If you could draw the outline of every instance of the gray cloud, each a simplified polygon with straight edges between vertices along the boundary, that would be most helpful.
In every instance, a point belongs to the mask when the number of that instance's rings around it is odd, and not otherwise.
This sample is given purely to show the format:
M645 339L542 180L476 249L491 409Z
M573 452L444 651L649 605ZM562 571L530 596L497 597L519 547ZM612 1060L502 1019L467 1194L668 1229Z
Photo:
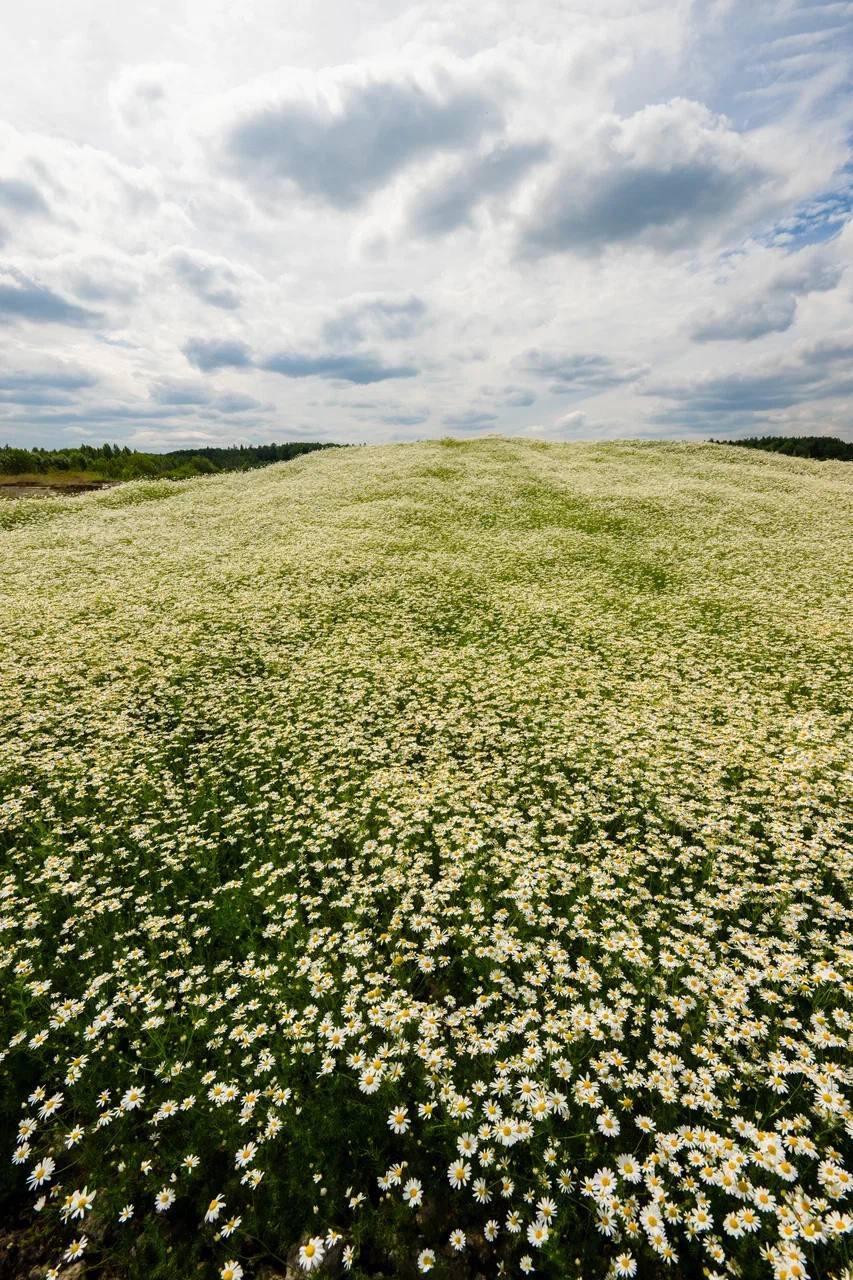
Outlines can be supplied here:
M301 353L283 352L271 356L259 363L259 367L291 378L324 377L360 384L367 384L397 378L409 378L417 375L418 369L409 365L385 365L379 358L372 355L355 353L347 354L328 353L316 355Z
M5 268L0 276L0 322L20 320L26 320L36 323L53 323L79 327L86 327L98 323L102 318L99 314L69 301L45 286L39 284L13 268Z
M797 295L830 290L836 286L842 274L841 268L834 264L816 264L805 267L797 267L780 273L776 280L759 296L740 300L722 308L712 309L699 316L690 333L694 341L751 341L772 332L781 332L790 328L794 321L797 309Z
M242 413L250 411L266 410L270 407L254 397L236 392L227 392L214 397L213 406L217 412L228 415Z
M50 209L40 191L31 183L21 180L0 178L0 205L16 214L23 215L33 214L50 215Z
M448 414L443 416L442 421L444 425L462 429L475 429L480 426L485 426L498 421L498 415L488 412L479 412L473 410L456 414Z
M237 274L226 260L175 246L166 256L166 262L178 279L198 297L211 305L225 309L236 309L241 305Z
M615 386L634 381L649 371L646 366L619 367L608 357L598 354L569 353L563 354L532 349L519 358L518 363L526 372L553 379L550 390L557 393L580 392L586 395L596 394Z
M183 406L192 405L206 405L210 403L213 397L203 384L193 382L176 380L163 382L154 386L150 391L151 398L161 405Z
M191 364L205 372L219 368L229 367L242 368L251 366L253 362L250 350L246 344L238 340L193 338L189 340L183 348L183 353Z
M755 418L785 410L807 403L853 394L853 337L840 340L818 343L802 349L795 357L765 362L747 369L723 373L711 373L679 383L655 383L643 388L641 393L675 401L673 406L652 415L652 420L664 424L700 427L710 431L737 427Z
M13 395L17 393L42 393L46 391L59 391L77 390L93 386L99 381L94 375L82 370L65 369L61 367L49 370L33 371L0 372L0 390Z
M690 337L699 342L721 340L754 340L768 333L785 331L792 325L796 314L797 302L795 295L783 293L777 296L770 296L751 300L727 309L711 311L692 328Z
M531 389L514 385L506 385L502 387L486 386L480 388L481 394L495 402L507 407L527 407L535 403L537 396Z
M418 412L406 413L402 412L382 415L379 420L387 425L402 426L415 426L420 425L429 420L430 414L427 412Z
M415 294L402 298L386 297L370 298L345 305L323 324L323 337L331 345L349 345L370 337L390 339L403 339L413 336L422 326L427 310L425 302Z
M281 101L256 107L226 133L224 151L226 163L241 178L268 188L290 180L307 195L317 197L341 209L360 203L414 159L442 149L452 149L470 144L499 122L497 108L485 95L458 87L442 97L411 80L372 80L341 85L339 107L299 100Z
M522 256L536 256L560 251L597 252L609 245L641 241L665 249L695 243L696 236L712 225L719 223L769 176L751 155L742 138L700 104L678 98L667 104L645 108L634 116L614 122L602 130L598 139L566 163L521 231L519 250Z
M546 142L522 144L500 144L484 155L458 167L445 179L423 190L414 199L409 220L410 227L415 233L428 237L438 236L470 223L475 206L488 196L508 192L531 166L546 159L552 149Z

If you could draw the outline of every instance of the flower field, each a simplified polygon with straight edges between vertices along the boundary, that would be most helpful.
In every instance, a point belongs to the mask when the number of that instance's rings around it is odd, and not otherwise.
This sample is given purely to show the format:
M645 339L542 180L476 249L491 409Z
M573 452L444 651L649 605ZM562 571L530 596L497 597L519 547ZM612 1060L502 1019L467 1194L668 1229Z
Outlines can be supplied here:
M142 481L85 497L0 506L0 1217L36 1230L48 1278L82 1260L86 1275L167 1280L345 1274L366 1277L846 1277L853 1257L853 1119L851 1053L853 831L850 800L851 468L711 445L644 443L559 445L491 438L324 451L263 470L174 483Z

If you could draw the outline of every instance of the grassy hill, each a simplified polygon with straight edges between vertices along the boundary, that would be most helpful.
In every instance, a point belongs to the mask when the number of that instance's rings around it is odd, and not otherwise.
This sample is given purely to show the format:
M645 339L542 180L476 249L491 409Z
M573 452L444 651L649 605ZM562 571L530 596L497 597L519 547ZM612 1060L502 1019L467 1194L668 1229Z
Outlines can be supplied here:
M849 811L850 468L713 445L638 443L553 445L492 438L320 452L260 471L178 482L142 481L85 497L0 507L0 943L1 1134L7 1134L0 1218L25 1225L38 1262L58 1267L77 1250L104 1277L281 1276L351 1266L353 1276L630 1276L770 1275L798 1250L813 1275L841 1277L849 1251L849 1061L853 860Z

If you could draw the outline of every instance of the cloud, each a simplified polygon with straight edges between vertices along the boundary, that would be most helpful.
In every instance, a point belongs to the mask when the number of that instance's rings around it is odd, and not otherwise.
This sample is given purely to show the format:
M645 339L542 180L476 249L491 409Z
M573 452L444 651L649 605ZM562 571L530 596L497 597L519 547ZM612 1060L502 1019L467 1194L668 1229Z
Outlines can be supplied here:
M690 333L694 341L752 341L769 333L786 331L795 321L798 296L814 292L825 292L835 288L841 277L842 269L838 264L813 262L805 266L795 265L779 272L776 278L764 287L764 291L756 296L743 296L723 307L712 308L698 315Z
M71 255L58 263L63 277L76 296L89 302L99 302L129 304L138 297L142 286L142 273L138 265L131 258L116 254L85 254Z
M442 421L444 425L461 429L475 429L481 426L486 426L499 420L495 413L475 411L471 411L444 415Z
M51 323L82 327L94 325L102 319L101 315L69 301L49 288L36 282L17 269L0 267L0 323L18 320L26 320L35 323Z
M376 356L358 353L344 354L328 353L316 355L294 352L284 352L268 356L258 367L291 378L321 377L361 384L367 384L397 378L409 378L418 375L418 369L410 365L386 365Z
M38 392L46 390L78 390L96 385L98 379L89 372L65 366L57 366L53 368L33 371L0 371L0 389L9 393L22 392Z
M49 215L50 209L40 191L31 183L21 180L0 178L0 207L6 208L16 215L28 215L32 214Z
M468 146L499 123L499 109L482 91L456 84L445 75L440 84L425 85L411 75L381 78L361 68L343 67L309 79L296 73L281 76L282 86L244 108L225 133L223 155L226 166L233 174L269 193L288 182L306 194L342 210L362 202L406 166L437 151Z
M691 337L698 342L721 340L754 340L768 333L785 331L793 324L797 306L796 297L789 292L751 300L731 308L709 312L695 324L691 331Z
M396 426L415 426L420 425L429 420L430 416L429 412L425 411L408 413L402 412L381 415L379 420L386 424Z
M230 367L241 368L250 367L253 362L249 347L243 341L228 339L212 339L192 338L184 345L183 352L190 363L205 372L220 368Z
M554 423L554 428L561 432L570 432L578 430L582 428L587 420L584 411L574 410L560 416Z
M273 407L251 396L235 392L226 392L215 397L212 403L217 412L228 415L233 414L238 414L251 411L266 411Z
M200 382L171 380L156 384L150 391L151 398L161 405L183 406L192 405L206 405L210 403L213 397L209 390Z
M679 383L651 383L641 388L641 393L675 401L674 405L652 416L652 420L670 425L680 424L712 431L732 429L748 423L750 419L778 413L804 404L853 395L853 335L804 345L792 356L762 361L751 366L726 372L710 372Z
M510 384L502 387L496 387L487 385L480 387L480 393L485 397L505 407L527 407L535 403L537 396L532 390L528 388Z
M410 231L426 237L436 237L470 223L475 206L489 196L506 193L516 185L531 166L545 160L551 151L550 143L542 142L499 144L483 155L458 166L442 180L420 191L412 203L409 218Z
M585 395L593 395L619 385L635 381L649 371L647 366L618 366L609 357L599 354L568 353L563 354L531 349L518 359L517 363L527 372L552 379L553 383L550 390L555 393L579 392Z
M427 306L423 299L415 295L401 297L385 296L360 298L346 304L324 323L322 331L325 341L332 345L351 345L367 338L402 339L411 337L421 328L427 313Z
M546 190L521 230L519 249L523 257L566 251L593 253L609 246L639 242L659 248L674 248L695 243L705 230L723 223L729 214L768 183L770 175L747 138L732 129L724 117L714 115L703 104L678 98L668 103L648 106L627 118L612 117L601 124L593 137L578 147Z
M167 266L181 282L200 299L216 307L233 310L239 307L241 300L238 287L239 279L238 274L226 259L176 246L167 253L164 260Z
M110 83L108 94L110 106L118 122L127 130L139 130L151 125L152 121L166 111L170 98L181 81L186 79L188 72L186 67L169 62L136 65L123 68Z

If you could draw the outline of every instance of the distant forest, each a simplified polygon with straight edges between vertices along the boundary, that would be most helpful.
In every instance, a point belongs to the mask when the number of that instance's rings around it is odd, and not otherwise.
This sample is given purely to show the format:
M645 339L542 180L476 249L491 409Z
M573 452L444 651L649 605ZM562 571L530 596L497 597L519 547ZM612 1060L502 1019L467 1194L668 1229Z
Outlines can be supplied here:
M836 437L825 437L803 436L794 437L764 436L741 439L719 440L711 440L710 443L727 444L748 448L781 453L785 455L819 460L834 459L848 461L853 461L853 444Z
M74 477L121 481L144 477L182 479L198 475L248 469L290 459L313 450L339 446L310 442L290 442L282 444L222 447L205 447L157 453L150 453L133 450L126 446L106 444L99 446L85 444L51 450L38 448L28 449L11 446L0 447L0 476L63 476L67 479Z

